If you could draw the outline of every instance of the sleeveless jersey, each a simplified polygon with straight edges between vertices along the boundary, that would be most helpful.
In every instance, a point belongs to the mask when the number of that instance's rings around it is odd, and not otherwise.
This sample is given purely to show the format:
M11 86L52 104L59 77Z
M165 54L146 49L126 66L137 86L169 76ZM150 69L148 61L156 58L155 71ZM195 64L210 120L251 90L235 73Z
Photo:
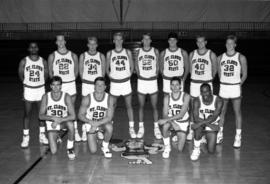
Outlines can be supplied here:
M241 68L240 57L240 53L238 52L237 51L234 55L230 56L225 53L221 56L220 67L219 65L221 72L220 81L221 83L234 84L239 84L241 81Z
M151 48L149 51L146 51L142 48L139 49L138 58L138 62L139 74L138 78L145 79L155 79L157 74L156 73L157 68L156 67L157 61L158 63L157 58L155 53L155 49L152 47Z
M171 92L169 95L169 111L168 116L171 117L175 115L180 113L183 105L184 103L184 94L186 93L182 92L181 91L181 95L177 98L179 99L174 99ZM184 122L188 120L189 116L189 115L188 111L187 111L184 116L181 120L174 120L177 122Z
M45 84L44 73L44 69L43 58L41 57L39 57L37 61L34 61L30 59L31 58L27 56L25 59L24 75L24 79L23 84L28 87L39 87L44 85Z
M170 79L171 78L175 76L177 76L182 77L184 73L184 62L182 53L181 48L179 48L175 51L171 51L167 48L165 51L163 67L163 74L164 78Z
M88 108L87 109L86 118L90 119L95 121L103 119L106 115L108 108L108 95L109 94L105 93L103 99L99 101L95 98L94 93L91 93L90 96L90 104Z
M59 117L66 117L68 114L68 110L67 106L65 102L65 98L66 94L65 92L62 92L60 99L56 101L52 98L52 96L51 92L48 92L47 95L47 112L46 114L50 116Z
M202 97L200 94L199 99L200 101L199 116L201 119L207 119L211 114L212 116L216 108L215 105L216 100L217 96L215 95L213 95L213 100L211 104L207 105L203 103ZM219 120L219 117L215 120L215 121Z
M207 50L205 54L199 54L198 50L195 50L191 61L191 79L197 81L195 80L202 81L210 81L213 79L212 74L212 64L210 56L211 50Z
M110 66L110 76L113 81L117 82L121 82L121 81L129 79L131 74L130 70L130 66L129 59L127 54L127 50L126 49L122 49L122 51L118 52L114 50L111 51Z
M102 69L101 56L100 52L98 52L94 55L92 55L87 52L84 53L83 67L84 65L82 78L83 82L84 82L93 84L95 79L102 76Z
M63 82L70 82L75 80L74 66L74 62L73 60L71 51L69 51L65 54L62 54L57 51L54 52L53 70L53 75L55 76L59 76L62 78Z

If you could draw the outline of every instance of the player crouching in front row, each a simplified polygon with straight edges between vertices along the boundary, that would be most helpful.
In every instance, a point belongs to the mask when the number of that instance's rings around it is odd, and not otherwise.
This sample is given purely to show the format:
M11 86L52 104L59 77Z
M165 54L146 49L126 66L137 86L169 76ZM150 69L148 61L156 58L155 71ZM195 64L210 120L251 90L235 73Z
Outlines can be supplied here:
M72 103L70 95L66 93L61 91L62 83L62 79L58 76L54 76L51 80L50 85L51 91L43 95L39 115L39 119L46 121L47 130L48 132L49 144L52 155L57 152L57 143L58 133L62 127L68 130L67 151L68 156L70 160L75 160L74 143L74 126L73 122L75 119L75 112L74 107Z
M78 118L86 124L87 137L89 146L90 152L95 153L97 150L97 138L96 133L102 129L105 131L104 135L104 139L102 143L102 150L106 158L111 158L112 154L109 149L109 140L111 139L113 131L113 126L111 121L113 113L113 103L112 99L105 91L106 87L105 83L105 79L102 77L97 77L94 82L94 92L84 97L83 97L79 111Z

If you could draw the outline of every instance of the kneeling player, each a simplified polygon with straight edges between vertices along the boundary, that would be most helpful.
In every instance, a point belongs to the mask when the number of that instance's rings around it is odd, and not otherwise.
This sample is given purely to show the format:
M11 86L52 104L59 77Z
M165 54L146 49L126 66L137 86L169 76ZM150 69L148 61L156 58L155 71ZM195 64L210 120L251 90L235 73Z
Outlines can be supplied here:
M105 91L106 87L105 83L105 79L102 77L97 77L94 82L95 87L94 92L86 96L82 99L81 105L78 116L80 120L86 123L86 127L88 143L90 151L94 154L97 150L97 141L96 134L98 129L103 129L105 133L104 134L104 139L102 143L102 150L106 158L111 158L112 154L109 149L109 141L112 137L113 127L111 120L112 120L113 109L112 104L113 106L112 100L109 96Z
M48 132L49 144L52 155L57 152L57 144L58 132L63 128L68 129L67 152L68 156L70 160L75 160L74 143L74 126L73 122L75 119L75 111L71 99L70 95L66 93L61 91L62 83L62 78L57 76L52 77L50 85L51 91L43 95L39 114L39 118L46 121L47 130Z
M201 139L203 135L204 131L206 134L207 144L207 148L209 153L214 153L216 148L216 145L217 133L219 129L218 122L219 124L219 116L221 112L223 101L218 97L212 94L211 86L207 83L203 83L200 88L200 93L202 94L198 97L194 99L193 109L193 113L194 119L195 124L192 125L192 129L194 130L194 148L191 155L191 160L198 160L200 153L200 147Z
M181 151L183 150L185 144L187 129L188 131L189 121L189 117L188 110L190 98L190 95L185 93L181 90L181 80L177 77L173 77L170 82L172 92L168 95L164 96L164 98L163 115L164 119L159 120L159 124L164 126L163 127L163 139L165 148L163 154L162 153L163 158L169 158L170 150L171 152L170 139L170 131L169 133L170 128L172 128L177 132L178 142L178 150Z

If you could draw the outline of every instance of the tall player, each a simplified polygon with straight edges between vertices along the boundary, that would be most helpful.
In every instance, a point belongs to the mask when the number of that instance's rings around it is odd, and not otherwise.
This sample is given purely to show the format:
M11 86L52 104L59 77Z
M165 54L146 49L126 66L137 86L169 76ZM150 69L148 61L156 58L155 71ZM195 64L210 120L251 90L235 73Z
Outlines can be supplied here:
M170 85L170 79L175 76L180 78L182 80L181 83L182 86L181 89L184 90L184 84L186 79L189 72L188 54L187 53L184 49L178 47L177 45L178 39L178 34L173 32L168 35L168 38L169 48L168 48L161 52L160 57L160 71L163 77L163 92L165 93L169 93L171 92Z
M172 128L176 131L178 139L178 151L182 151L184 147L186 138L186 134L188 130L189 122L189 114L188 112L190 99L190 95L182 91L181 86L181 79L178 77L174 77L170 80L171 86L171 93L167 94L164 97L163 110L163 119L160 119L159 122L160 125L163 125L163 136L164 146L165 146L163 154L162 153L163 158L169 158L170 153L171 149L170 140L170 129Z
M158 112L157 108L158 92L158 85L157 80L159 69L159 63L158 61L159 53L157 49L151 46L151 35L148 33L144 33L142 41L143 47L138 50L138 55L135 61L135 68L137 73L138 79L137 88L139 103L139 129L137 134L137 138L142 138L144 134L144 107L146 95L149 94L151 99L151 103L153 108L154 126L154 134L157 140L162 138L158 123Z
M200 87L202 83L208 83L211 87L213 90L213 86L212 81L217 71L217 58L215 53L206 47L207 43L206 37L202 35L198 35L196 38L196 45L199 48L190 53L189 57L190 67L191 81L190 86L191 104L193 104L193 99L199 96L200 96ZM190 127L189 131L189 135L188 133L187 139L190 140L193 138L193 131ZM190 126L191 125L193 124L193 116L191 116Z
M102 143L102 150L106 158L111 158L112 154L109 149L109 142L112 136L113 130L113 126L111 120L112 120L113 108L112 100L109 96L105 91L106 87L105 83L105 79L102 77L97 77L94 82L95 88L94 92L83 97L80 108L78 116L80 120L86 123L86 128L88 135L88 143L90 151L94 154L97 150L97 146L96 135L98 128L104 129L104 139Z
M118 32L114 34L113 38L113 42L115 46L115 49L111 50L107 53L107 58L106 71L110 79L110 93L112 97L113 103L113 107L115 108L116 107L116 103L119 96L124 96L129 122L129 131L131 138L136 138L136 134L134 128L134 120L132 104L132 91L130 79L134 69L134 66L132 58L131 51L127 49L123 48L123 34L119 32Z
M57 50L50 54L48 59L49 69L49 73L51 78L54 76L59 76L63 79L62 91L67 93L71 96L73 105L75 106L76 96L76 84L75 80L78 75L78 58L76 54L66 48L66 41L64 35L58 35L57 34L56 39ZM78 132L77 127L77 121L74 122L75 132L75 141L81 141L81 138Z
M218 57L218 72L220 81L220 85L219 96L224 99L224 104L221 115L220 126L220 130L218 135L220 142L222 141L223 137L223 127L225 119L225 115L227 110L228 101L231 99L233 105L234 113L235 113L236 133L234 142L233 146L236 148L240 148L241 146L242 119L241 106L241 89L247 77L247 60L245 56L235 50L237 42L237 36L229 35L226 40L226 52L222 54L222 55Z
M98 41L96 37L91 37L87 38L88 43L87 45L89 49L85 52L80 55L79 62L79 72L82 82L82 96L86 96L89 94L94 92L94 82L97 77L104 77L105 75L105 67L106 61L105 56L101 53L97 51L98 43ZM86 128L85 124L83 124L82 127L82 141L87 141Z
M58 76L54 76L51 80L50 85L51 91L43 95L39 115L39 119L46 121L47 130L48 132L50 150L53 155L57 152L57 143L58 133L62 128L66 128L68 130L67 151L68 156L70 160L75 160L74 143L74 126L73 122L75 119L75 112L73 104L70 95L66 93L61 91L62 83L62 79Z
M214 95L213 95L210 84L206 83L203 83L200 87L200 96L194 99L193 109L192 109L194 117L194 122L195 122L192 126L193 131L194 129L194 148L190 157L192 161L198 160L200 155L200 149L201 139L205 131L207 143L207 148L209 153L214 153L216 148L216 145L217 133L219 129L219 116L221 112L223 103L222 99Z
M45 81L48 76L48 69L47 62L41 57L38 54L39 49L37 43L31 41L28 48L29 56L27 56L21 60L19 65L18 72L20 79L23 83L24 89L24 106L23 129L23 139L21 145L22 148L27 148L29 145L30 136L29 135L29 129L30 117L32 109L32 104L37 103L39 110L42 96L45 92ZM43 121L40 121L40 128L39 139L40 143L44 144L48 144L48 140L45 135L45 125Z

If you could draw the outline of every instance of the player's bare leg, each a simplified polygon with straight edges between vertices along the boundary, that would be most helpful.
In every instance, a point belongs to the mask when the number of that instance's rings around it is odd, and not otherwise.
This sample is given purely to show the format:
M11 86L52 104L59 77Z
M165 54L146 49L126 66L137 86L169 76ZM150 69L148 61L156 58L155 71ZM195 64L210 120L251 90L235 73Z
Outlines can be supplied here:
M171 149L170 140L170 134L169 130L171 126L171 124L172 123L168 122L164 124L162 130L163 134L164 150L162 154L162 157L165 158L169 158Z
M75 122L69 121L67 123L66 121L66 126L68 130L67 148L67 153L70 160L74 160L76 156L75 154L74 147L74 136L75 132L74 123Z
M30 136L29 135L29 127L30 119L32 108L33 102L25 101L24 102L24 109L23 126L23 139L21 145L22 148L27 148L29 145Z
M236 148L240 148L241 146L241 140L242 124L242 120L241 103L241 98L236 98L238 99L233 99L232 102L235 115L236 132L235 138L233 146Z
M39 120L39 142L42 144L46 144L46 145L48 144L48 140L45 133L45 121L43 121ZM40 109L41 101L39 101L37 102L38 110Z
M56 142L58 135L58 131L49 131L48 134L49 144L50 150L52 154L56 154L57 152L57 140Z
M106 123L104 126L105 133L104 134L104 139L102 143L102 148L101 148L105 157L107 158L111 158L112 156L112 154L109 149L109 142L112 136L113 130L113 126L111 122L110 123Z
M226 99L223 100L223 105L222 110L220 116L220 121L219 123L220 129L217 135L217 139L216 143L218 144L222 143L223 139L223 129L225 121L225 117L227 109L228 103L229 101Z
M138 94L139 108L139 129L137 134L137 138L142 138L144 135L144 131L145 133L144 128L144 107L145 103L146 95L138 93L140 94Z
M74 127L75 133L74 131L75 135L75 140L76 142L80 142L82 140L80 135L78 131L78 124L76 119L74 122ZM75 106L76 98L76 94L74 95L71 96L71 97L74 108Z
M193 107L193 105L194 97L191 97L190 102L190 111L189 109L190 113L189 112L190 116L190 120L188 133L186 137L187 140L190 141L192 140L194 136L194 132L191 127L191 126L194 122L194 119L192 111Z
M215 153L216 149L216 144L217 134L216 132L212 132L210 131L206 133L207 144L208 152L208 153L213 154Z
M129 131L131 138L136 138L136 134L134 128L134 117L133 113L132 100L132 94L128 95L124 97L127 111L129 122Z
M195 130L194 131L194 147L192 153L190 157L192 161L194 161L198 160L200 155L200 151L201 139L203 135L202 130L203 132L203 128L201 127L200 127Z
M155 93L150 95L152 108L153 110L154 126L154 134L156 139L161 139L162 137L162 135L159 127L158 120L158 111L157 107L158 97L158 93Z

